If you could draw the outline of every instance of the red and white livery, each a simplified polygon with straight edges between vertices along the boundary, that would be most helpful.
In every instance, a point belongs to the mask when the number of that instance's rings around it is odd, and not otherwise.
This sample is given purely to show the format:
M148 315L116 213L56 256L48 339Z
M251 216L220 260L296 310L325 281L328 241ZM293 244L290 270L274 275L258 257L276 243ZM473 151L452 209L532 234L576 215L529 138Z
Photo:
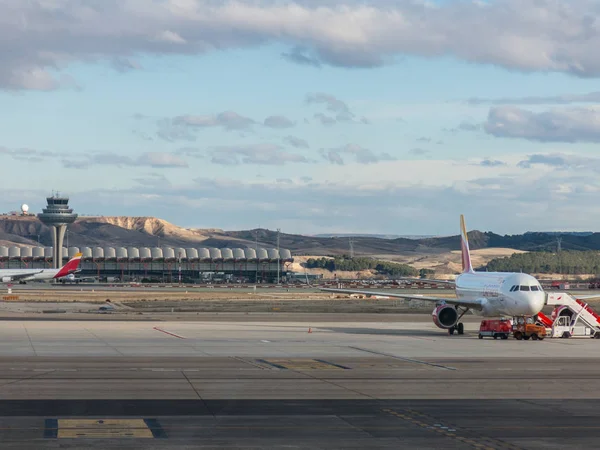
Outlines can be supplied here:
M384 295L391 297L428 301L438 303L432 313L433 322L440 328L447 329L449 334L454 334L454 330L463 335L464 328L459 319L468 311L474 314L489 318L494 317L508 317L533 316L539 313L545 305L545 294L540 284L536 278L528 274L507 272L475 272L472 266L467 233L463 214L460 216L462 272L454 281L420 279L420 282L451 285L455 288L456 298L429 297L416 294L369 292L362 290L336 289L320 289L324 291L347 293L359 293L367 295Z

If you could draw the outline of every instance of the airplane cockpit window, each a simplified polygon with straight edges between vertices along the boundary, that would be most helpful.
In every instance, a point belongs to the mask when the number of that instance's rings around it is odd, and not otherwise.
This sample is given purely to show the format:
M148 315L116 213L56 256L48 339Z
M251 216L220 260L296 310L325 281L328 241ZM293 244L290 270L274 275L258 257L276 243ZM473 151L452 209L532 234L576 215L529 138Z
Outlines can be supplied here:
M520 291L529 291L530 289L530 287L529 286L521 285L520 287Z
M537 291L539 290L538 286L534 286L536 285L532 286L531 287L531 291Z
M510 292L512 292L517 291L519 287L518 285L515 285L511 287Z

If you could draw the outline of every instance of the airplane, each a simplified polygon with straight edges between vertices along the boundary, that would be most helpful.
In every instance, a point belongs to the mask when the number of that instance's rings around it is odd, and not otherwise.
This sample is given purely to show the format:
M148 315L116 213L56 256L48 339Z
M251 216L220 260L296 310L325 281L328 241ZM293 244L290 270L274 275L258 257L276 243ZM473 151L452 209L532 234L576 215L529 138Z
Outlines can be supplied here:
M3 283L8 283L17 281L21 283L28 281L45 281L53 279L60 279L78 271L78 267L83 253L77 253L62 267L58 269L0 269L0 281Z
M535 316L540 313L546 302L546 296L538 280L529 274L506 272L477 272L473 270L464 216L460 215L462 273L453 281L420 279L421 282L439 283L451 285L455 288L456 298L431 297L412 294L401 294L386 292L371 292L360 290L321 288L322 291L353 294L358 293L368 295L429 301L437 304L432 313L432 319L435 325L442 329L448 330L448 335L453 335L456 330L459 335L464 333L464 325L460 320L467 312L484 317L524 317Z

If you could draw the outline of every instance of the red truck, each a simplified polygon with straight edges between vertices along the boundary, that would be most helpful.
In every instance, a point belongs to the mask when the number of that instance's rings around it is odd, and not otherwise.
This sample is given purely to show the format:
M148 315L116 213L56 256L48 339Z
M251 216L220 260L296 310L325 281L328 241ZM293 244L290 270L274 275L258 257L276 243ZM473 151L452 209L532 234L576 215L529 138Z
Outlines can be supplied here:
M512 331L512 325L511 320L507 319L497 319L493 320L482 320L480 326L478 338L481 339L485 336L493 337L493 339L501 338L502 339L508 339L508 338Z

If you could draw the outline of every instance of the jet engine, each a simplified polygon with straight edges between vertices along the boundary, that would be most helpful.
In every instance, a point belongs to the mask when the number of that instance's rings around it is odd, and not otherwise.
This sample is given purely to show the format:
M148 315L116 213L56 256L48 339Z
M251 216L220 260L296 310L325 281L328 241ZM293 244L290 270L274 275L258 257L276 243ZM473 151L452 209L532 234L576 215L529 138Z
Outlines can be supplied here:
M448 329L452 328L457 324L459 316L458 311L454 307L450 305L445 304L436 307L432 313L432 318L435 325L440 328L444 329Z
M2 281L3 283L7 283L12 281L12 278L10 277L2 277Z

